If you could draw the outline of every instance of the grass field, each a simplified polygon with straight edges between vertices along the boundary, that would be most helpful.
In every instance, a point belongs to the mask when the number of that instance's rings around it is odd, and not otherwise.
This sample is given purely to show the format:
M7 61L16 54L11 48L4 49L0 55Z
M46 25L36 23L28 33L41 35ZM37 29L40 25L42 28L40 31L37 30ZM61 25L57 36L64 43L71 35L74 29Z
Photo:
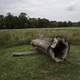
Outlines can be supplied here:
M48 57L44 55L40 54L33 55L22 57L14 57L13 58L12 53L16 51L16 52L19 51L27 51L32 49L33 48L29 45L24 45L20 46L16 46L4 49L0 50L0 80L80 80L80 46L78 45L79 46L75 45L72 45L70 51L70 56L68 58L67 62L60 64L62 63L56 63L53 61Z
M38 29L40 28L28 29L20 29L14 30L16 29L10 30L0 30L0 46L2 47L4 45L9 45L13 44L11 45L18 44L24 44L22 43L26 44L30 43L31 40L39 36L39 34L42 34L46 36L47 37L53 37L59 35L63 36L68 39L71 44L80 44L80 36L79 38L80 34L80 28L76 28L72 27L74 28L52 28L54 29L50 28L46 28Z
M23 30L25 29L19 30L0 30L0 47L1 45L0 50L0 80L80 80L80 36L79 38L80 34L80 29L78 28L62 28L60 29L57 28L53 29L29 29ZM70 51L70 55L68 57L67 61L63 63L56 63L53 61L48 57L46 55L38 54L22 57L13 57L12 54L13 52L24 51L28 51L32 50L32 49L31 45L29 45L24 41L29 41L34 38L38 36L39 33L45 34L47 36L51 37L57 35L62 35L68 39L71 44ZM19 41L23 41L22 44L24 45L18 45L7 47L2 47L4 43L4 46L8 46L8 44L16 43L17 42L22 43ZM23 44L24 43L26 44Z

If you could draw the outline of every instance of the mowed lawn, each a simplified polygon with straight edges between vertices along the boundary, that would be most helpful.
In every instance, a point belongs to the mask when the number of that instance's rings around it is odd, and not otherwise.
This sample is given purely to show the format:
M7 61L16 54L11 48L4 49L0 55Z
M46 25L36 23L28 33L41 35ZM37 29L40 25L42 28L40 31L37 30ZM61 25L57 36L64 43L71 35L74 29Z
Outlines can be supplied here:
M80 46L78 45L71 45L70 51L70 55L68 57L66 62L62 63L56 63L49 58L48 56L40 54L30 55L28 56L14 57L12 55L13 52L24 51L28 51L32 50L32 47L29 45L22 45L20 46L16 46L8 48L2 49L0 51L0 80L80 80Z
M40 29L20 29L14 30L16 29L10 30L0 30L0 80L80 80L80 28L53 28L55 29L47 28L44 28ZM47 56L42 54L37 53L37 54L27 56L13 57L12 54L14 52L19 52L30 51L32 50L32 46L30 45L29 44L31 40L37 37L38 37L39 34L43 34L48 37L53 37L59 35L64 36L69 41L71 46L70 47L70 52L67 59L68 60L63 63L56 63L50 59L51 58Z

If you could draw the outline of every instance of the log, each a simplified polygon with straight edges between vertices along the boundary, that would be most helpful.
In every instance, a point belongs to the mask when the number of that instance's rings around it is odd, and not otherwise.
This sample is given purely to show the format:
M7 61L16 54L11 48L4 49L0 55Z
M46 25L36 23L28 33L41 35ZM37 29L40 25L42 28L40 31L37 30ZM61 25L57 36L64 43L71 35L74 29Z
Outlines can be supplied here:
M27 56L35 54L37 54L37 52L35 51L29 51L25 52L14 52L11 54L15 57L22 56Z
M34 49L34 51L20 52L13 52L13 56L17 57L18 56L25 56L32 55L40 53L40 52L45 54L51 57L51 59L55 61L56 62L62 62L66 60L68 55L69 55L69 51L70 47L69 42L63 37L58 36L51 39L47 38L40 38L32 40L32 42L31 43Z
M45 39L43 38L39 39L41 38L32 40L31 45L32 43L32 45L36 50L41 51L46 54L50 56L55 62L61 62L65 60L65 58L66 60L69 52L69 49L70 47L68 42L65 38L60 36L57 36L50 41L50 39Z

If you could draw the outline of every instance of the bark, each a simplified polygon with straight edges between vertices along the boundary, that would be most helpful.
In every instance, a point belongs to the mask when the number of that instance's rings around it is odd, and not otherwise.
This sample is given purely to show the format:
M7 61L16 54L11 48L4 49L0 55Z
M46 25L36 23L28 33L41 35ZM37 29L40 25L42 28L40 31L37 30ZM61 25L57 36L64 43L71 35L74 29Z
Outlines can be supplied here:
M62 37L56 37L52 40L54 41L50 41L50 39L46 39L42 38L40 39L36 39L32 40L32 44L33 46L36 50L41 51L46 54L50 56L53 60L57 62L61 62L65 60L66 59L69 52L69 44L67 40L66 40Z

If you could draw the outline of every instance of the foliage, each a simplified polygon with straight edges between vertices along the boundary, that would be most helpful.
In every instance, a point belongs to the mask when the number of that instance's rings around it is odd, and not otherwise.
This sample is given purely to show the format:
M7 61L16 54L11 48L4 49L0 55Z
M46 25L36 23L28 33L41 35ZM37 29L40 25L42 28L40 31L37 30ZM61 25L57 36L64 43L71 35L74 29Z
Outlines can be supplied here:
M75 22L67 21L69 22L65 21L64 22L62 21L51 21L45 18L30 18L26 13L22 12L18 15L20 16L16 16L12 15L9 11L9 14L8 12L6 16L2 15L0 15L0 29L16 29L29 28L48 28L61 27L65 27L78 26L79 27L80 26L80 22Z

